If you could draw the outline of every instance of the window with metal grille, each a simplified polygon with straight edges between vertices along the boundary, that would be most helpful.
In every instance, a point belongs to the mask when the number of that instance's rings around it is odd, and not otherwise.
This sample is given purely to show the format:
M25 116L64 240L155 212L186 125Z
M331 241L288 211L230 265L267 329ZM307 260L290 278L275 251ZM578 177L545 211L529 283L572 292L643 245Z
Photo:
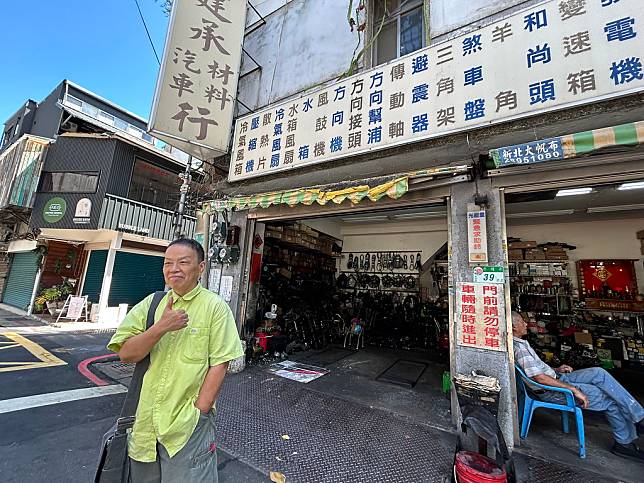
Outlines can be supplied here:
M380 31L374 43L374 65L378 65L418 50L425 46L425 30L423 10L423 0L374 0L373 32L374 36Z

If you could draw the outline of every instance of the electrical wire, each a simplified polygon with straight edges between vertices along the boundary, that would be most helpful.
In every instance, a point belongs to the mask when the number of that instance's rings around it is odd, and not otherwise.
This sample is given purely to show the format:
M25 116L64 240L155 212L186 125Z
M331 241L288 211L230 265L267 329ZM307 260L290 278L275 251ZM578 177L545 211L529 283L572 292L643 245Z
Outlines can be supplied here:
M142 22L154 54L159 65L161 65L160 60L153 42L149 31L145 20L142 13L138 0L134 0L134 1L136 5Z

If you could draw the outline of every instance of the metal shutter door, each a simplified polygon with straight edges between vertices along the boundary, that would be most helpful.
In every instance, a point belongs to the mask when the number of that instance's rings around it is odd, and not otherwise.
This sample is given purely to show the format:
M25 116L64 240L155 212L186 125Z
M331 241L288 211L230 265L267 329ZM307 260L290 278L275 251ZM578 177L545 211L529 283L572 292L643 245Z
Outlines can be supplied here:
M98 304L101 291L108 250L93 250L90 254L90 258L87 267L82 295L88 295L88 301Z
M114 307L120 304L126 303L131 307L139 302L151 293L164 289L165 285L162 269L164 257L145 255L119 251L116 255L109 298L109 306Z
M34 251L32 252L14 253L11 268L7 281L3 297L3 302L7 304L23 310L28 308L31 298L38 269L39 253Z

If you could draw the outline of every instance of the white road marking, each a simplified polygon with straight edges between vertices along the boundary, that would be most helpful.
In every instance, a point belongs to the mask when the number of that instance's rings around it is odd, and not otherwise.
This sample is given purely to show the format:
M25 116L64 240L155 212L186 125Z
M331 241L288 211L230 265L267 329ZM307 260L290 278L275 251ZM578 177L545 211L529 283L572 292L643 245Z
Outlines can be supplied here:
M112 385L79 389L49 393L4 400L0 400L0 414L23 410L38 407L57 404L79 400L123 393L127 392L127 387L119 384Z

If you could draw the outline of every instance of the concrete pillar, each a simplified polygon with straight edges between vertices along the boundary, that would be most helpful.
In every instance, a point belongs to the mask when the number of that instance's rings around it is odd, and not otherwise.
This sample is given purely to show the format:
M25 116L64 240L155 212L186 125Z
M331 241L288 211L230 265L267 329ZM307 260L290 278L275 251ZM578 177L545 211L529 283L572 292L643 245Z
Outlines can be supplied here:
M249 222L247 210L246 211L232 212L229 216L229 222L230 226L240 226L239 246L240 250L240 258L238 262L234 264L223 265L221 273L222 278L228 276L233 276L233 286L231 299L229 304L237 322L238 328L241 328L246 305L246 290L250 267L248 262L252 248L252 241L254 234L254 221Z
M509 302L509 280L507 280L507 247L505 231L505 217L503 195L498 189L492 188L489 180L478 180L477 183L462 183L452 185L448 209L450 215L449 226L449 245L450 343L450 355L451 373L469 374L474 370L497 378L501 385L500 406L498 420L508 447L512 448L518 439L517 415L515 408L516 394L514 374L514 360L512 352L511 322ZM504 286L504 307L499 307L500 318L506 322L500 326L501 339L506 341L506 351L495 351L461 346L456 343L456 323L455 318L456 290L458 282L473 282L473 266L469 264L467 218L468 204L474 204L478 186L478 197L487 197L486 215L487 221L488 261L485 265L505 266L506 282ZM452 413L455 424L460 424L461 418L454 389L452 391Z
M202 245L205 255L206 265L201 277L201 283L204 287L208 287L209 268L210 266L208 256L210 237L210 215L204 211L200 210L197 210L196 215L196 223L194 239Z
M117 232L115 237L111 241L107 257L99 300L98 318L101 318L101 313L105 313L108 306L108 302L112 279L114 265L116 253L121 247L123 236L122 232Z

